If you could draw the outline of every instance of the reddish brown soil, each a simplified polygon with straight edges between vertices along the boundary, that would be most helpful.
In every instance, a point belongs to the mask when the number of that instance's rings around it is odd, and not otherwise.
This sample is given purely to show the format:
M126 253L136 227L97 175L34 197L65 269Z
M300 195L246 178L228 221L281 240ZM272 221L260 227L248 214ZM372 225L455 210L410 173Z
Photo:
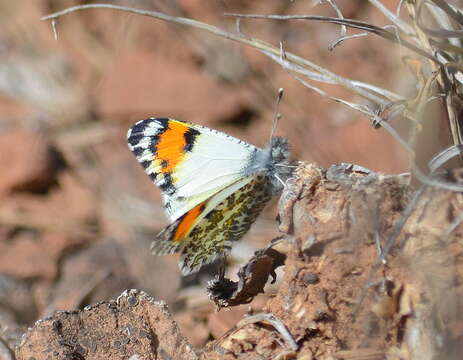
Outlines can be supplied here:
M284 275L277 291L255 315L250 315L237 322L224 310L214 315L204 313L202 317L210 320L208 324L211 333L220 325L225 333L202 348L189 342L182 334L192 332L201 334L201 315L192 313L187 318L190 325L180 331L164 304L158 303L142 291L132 290L111 301L88 307L81 311L59 312L35 325L23 338L16 354L18 359L104 358L115 359L137 358L148 359L166 358L179 359L399 359L437 358L456 359L462 350L461 320L457 315L461 308L462 289L460 285L463 271L461 237L463 229L461 225L444 237L455 217L448 213L462 214L463 197L447 191L425 190L420 196L415 210L411 212L385 261L380 261L379 247L385 249L410 199L410 189L399 179L352 171L338 172L303 164L296 171L294 183L284 192L279 214L284 223L292 223L292 230L278 249L287 253ZM185 316L177 319L186 324Z

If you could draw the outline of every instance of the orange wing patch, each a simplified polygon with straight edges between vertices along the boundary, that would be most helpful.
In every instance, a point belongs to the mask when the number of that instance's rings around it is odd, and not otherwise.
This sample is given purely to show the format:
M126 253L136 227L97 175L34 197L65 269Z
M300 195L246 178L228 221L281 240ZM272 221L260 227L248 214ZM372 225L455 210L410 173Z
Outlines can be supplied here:
M187 144L185 135L190 128L187 124L175 121L170 121L167 130L159 136L159 139L155 147L155 153L156 159L160 160L163 165L161 169L161 173L171 173L179 163L181 163L184 158L185 152L185 147Z
M188 233L192 226L195 221L203 211L206 205L206 202L203 202L193 208L186 213L181 220L178 225L173 238L174 241L179 241Z

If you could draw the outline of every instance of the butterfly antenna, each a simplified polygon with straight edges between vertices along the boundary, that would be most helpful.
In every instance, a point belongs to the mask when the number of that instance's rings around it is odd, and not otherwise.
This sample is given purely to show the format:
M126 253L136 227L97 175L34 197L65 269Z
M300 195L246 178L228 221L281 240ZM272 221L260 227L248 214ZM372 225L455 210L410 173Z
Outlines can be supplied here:
M284 89L279 87L278 92L275 107L273 117L273 122L271 131L270 136L270 142L273 137L276 130L277 125L279 120L281 117L281 116L278 112L278 110L279 104L284 94Z

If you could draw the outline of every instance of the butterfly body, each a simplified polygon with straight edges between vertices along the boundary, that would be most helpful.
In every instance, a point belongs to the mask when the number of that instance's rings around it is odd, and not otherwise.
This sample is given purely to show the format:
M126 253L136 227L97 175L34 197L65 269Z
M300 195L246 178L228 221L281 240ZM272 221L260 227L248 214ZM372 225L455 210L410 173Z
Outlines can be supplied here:
M282 179L289 177L289 169L287 165L289 154L287 140L275 136L267 148L261 149L224 133L206 127L168 118L150 118L138 122L128 132L129 147L155 184L162 190L164 206L171 222L154 240L151 249L154 254L169 254L177 252L181 253L180 267L184 275L198 271L204 265L213 261L230 250L233 242L242 238L273 195L283 189Z

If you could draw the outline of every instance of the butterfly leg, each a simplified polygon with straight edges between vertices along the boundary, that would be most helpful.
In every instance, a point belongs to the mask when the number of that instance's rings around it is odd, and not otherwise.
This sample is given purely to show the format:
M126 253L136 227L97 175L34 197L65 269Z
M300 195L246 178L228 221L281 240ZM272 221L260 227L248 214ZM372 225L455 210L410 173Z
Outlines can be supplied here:
M225 278L225 274L227 262L227 255L223 253L223 257L221 257L217 276L219 280L223 280Z

